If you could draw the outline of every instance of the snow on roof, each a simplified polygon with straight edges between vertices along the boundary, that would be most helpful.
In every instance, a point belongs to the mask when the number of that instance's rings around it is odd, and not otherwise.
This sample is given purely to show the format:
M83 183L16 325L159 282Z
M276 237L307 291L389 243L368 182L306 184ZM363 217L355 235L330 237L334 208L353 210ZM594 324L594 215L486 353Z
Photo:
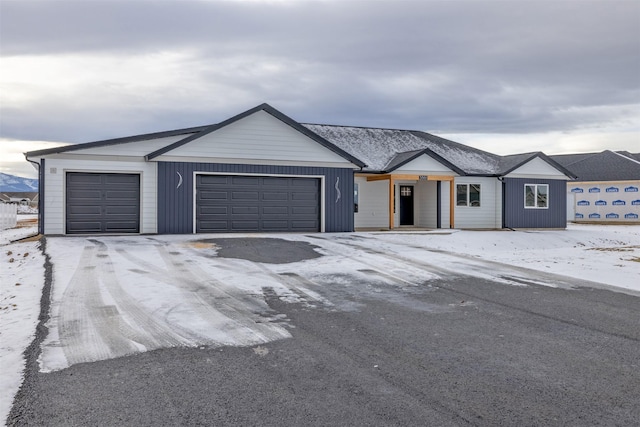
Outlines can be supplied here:
M405 130L355 127L315 124L302 124L307 128L364 162L367 166L364 170L373 171L385 171L385 167L401 153L415 152L419 150L429 149L468 174L487 174L491 175L499 173L499 156L479 150L423 132Z

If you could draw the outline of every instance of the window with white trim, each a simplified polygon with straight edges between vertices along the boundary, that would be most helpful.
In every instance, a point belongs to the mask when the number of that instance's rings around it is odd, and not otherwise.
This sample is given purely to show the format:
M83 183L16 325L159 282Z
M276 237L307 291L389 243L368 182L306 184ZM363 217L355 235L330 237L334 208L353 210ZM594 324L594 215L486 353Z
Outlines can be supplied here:
M456 184L456 206L480 207L480 184Z
M549 188L548 184L525 184L524 189L524 207L530 209L548 209L548 202Z

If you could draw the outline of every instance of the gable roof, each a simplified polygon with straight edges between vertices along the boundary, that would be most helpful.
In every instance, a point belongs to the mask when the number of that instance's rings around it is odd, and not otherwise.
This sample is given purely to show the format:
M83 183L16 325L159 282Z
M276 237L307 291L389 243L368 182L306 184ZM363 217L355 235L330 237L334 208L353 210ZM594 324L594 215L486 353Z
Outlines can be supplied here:
M559 162L567 161L570 159L575 161L566 166L576 175L579 181L613 181L640 180L640 161L635 160L624 155L608 150L597 153L585 153L572 158L565 155L550 156Z
M516 170L536 158L539 158L567 176L571 178L576 178L576 175L550 157L541 152L533 152L529 153L502 156L500 160L500 175L506 175Z
M200 127L195 127L166 131L157 132L132 136L77 144L73 144L46 149L27 152L25 156L30 157L34 157L92 148L101 147L148 140L161 138L175 136L197 133L207 128L207 126L198 126Z
M264 111L288 125L328 149L356 165L364 168L365 163L333 144L267 104L264 103L258 106L237 115L220 123L209 125L139 135L64 146L24 153L27 158L87 149L121 144L182 135L189 135L184 138L146 155L145 160L150 160L204 136L259 111Z
M423 150L418 150L400 153L396 154L384 168L382 172L387 173L391 172L399 168L423 155L426 155L434 159L450 169L461 175L465 173L460 169L429 149L421 149Z
M311 131L269 105L265 103L258 106L239 114L224 121L207 127L201 131L195 134L153 152L145 156L145 160L150 160L184 145L249 116L260 111L264 111L279 120L323 146L360 167L366 166L361 160L328 141L319 135Z
M631 153L627 151L614 151L617 153L629 158L633 160L640 161L640 153Z

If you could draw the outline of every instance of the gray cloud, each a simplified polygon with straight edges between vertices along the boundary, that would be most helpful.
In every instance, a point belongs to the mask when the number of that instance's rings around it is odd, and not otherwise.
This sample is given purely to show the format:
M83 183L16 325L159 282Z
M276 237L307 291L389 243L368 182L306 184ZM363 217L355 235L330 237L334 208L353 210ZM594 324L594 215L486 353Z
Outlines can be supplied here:
M130 58L164 52L185 52L185 57L179 60L177 77L158 86L149 86L144 74L127 76L126 82L100 81L85 82L70 100L67 93L39 92L29 104L2 105L1 137L82 141L216 122L265 101L301 121L419 129L449 133L523 133L578 129L632 120L640 102L640 2L631 1L544 1L368 2L236 3L232 2L148 1L3 1L0 26L1 55L16 58L31 56L50 58L60 55L106 55L115 58Z

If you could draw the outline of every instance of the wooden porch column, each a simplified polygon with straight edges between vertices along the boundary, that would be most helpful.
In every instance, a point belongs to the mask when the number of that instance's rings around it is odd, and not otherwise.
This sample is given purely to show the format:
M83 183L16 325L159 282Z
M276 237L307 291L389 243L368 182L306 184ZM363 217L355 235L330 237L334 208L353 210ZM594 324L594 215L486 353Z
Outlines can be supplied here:
M394 177L391 175L389 175L389 228L391 231L394 227L394 196L395 198L394 191Z
M448 182L450 182L450 227L451 229L455 228L454 217L455 198L455 194L454 189L455 191L454 179L452 179Z

